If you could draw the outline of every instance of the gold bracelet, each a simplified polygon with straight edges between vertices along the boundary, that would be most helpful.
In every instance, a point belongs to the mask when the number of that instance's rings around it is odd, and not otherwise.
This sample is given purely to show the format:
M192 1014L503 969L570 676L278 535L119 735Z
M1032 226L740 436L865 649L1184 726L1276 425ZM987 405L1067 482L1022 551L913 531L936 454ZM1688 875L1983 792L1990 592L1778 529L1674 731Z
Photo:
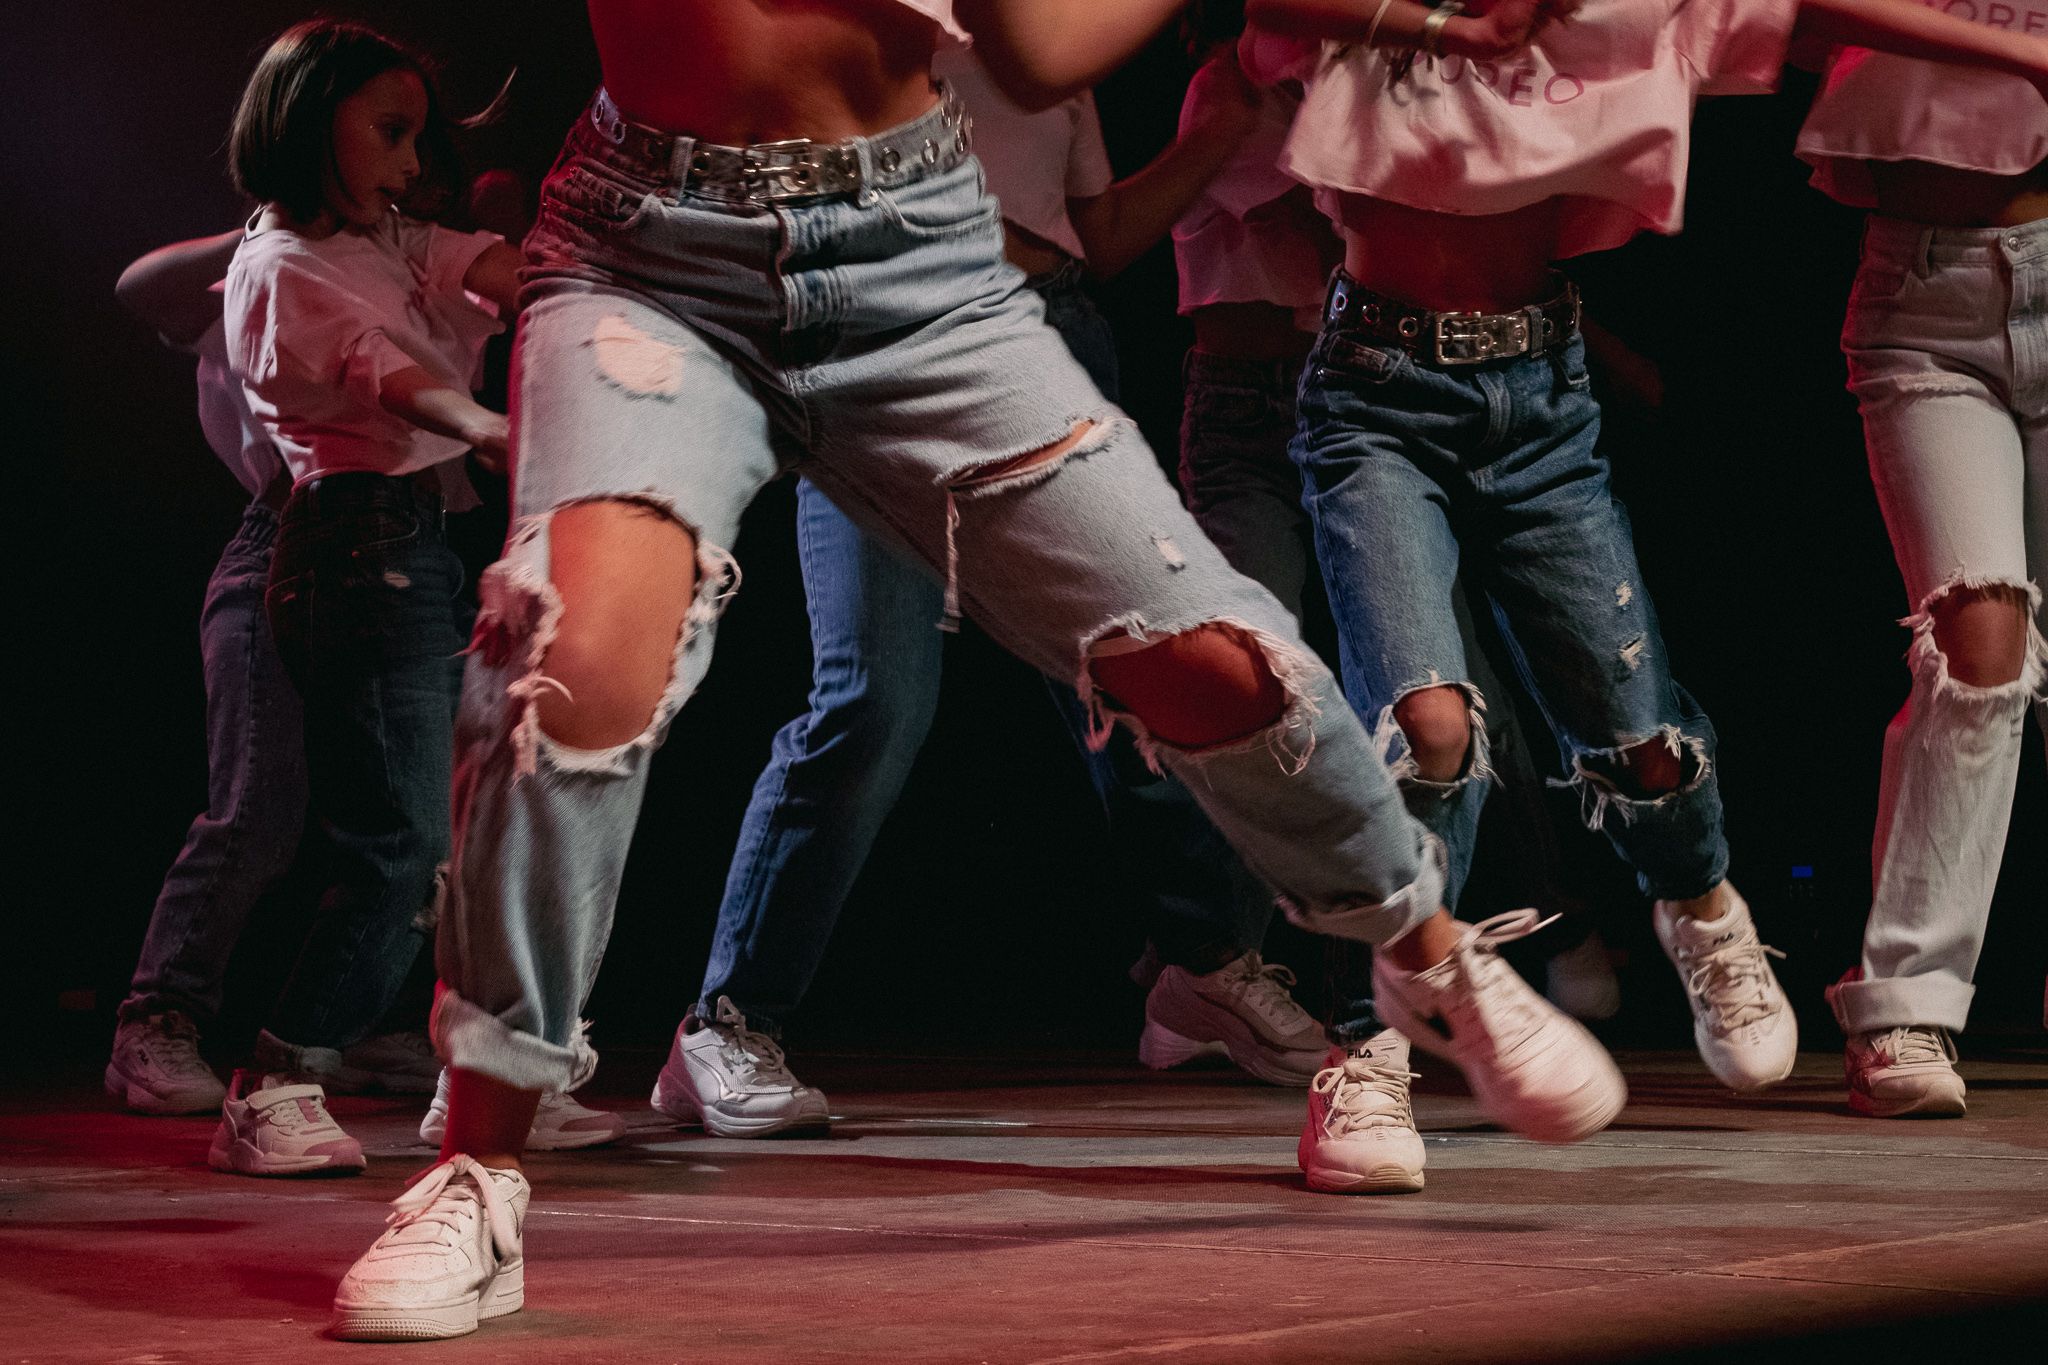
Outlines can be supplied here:
M1443 33L1450 19L1463 12L1465 6L1458 0L1447 0L1437 5L1423 21L1419 31L1418 50L1433 58L1441 56L1441 46Z

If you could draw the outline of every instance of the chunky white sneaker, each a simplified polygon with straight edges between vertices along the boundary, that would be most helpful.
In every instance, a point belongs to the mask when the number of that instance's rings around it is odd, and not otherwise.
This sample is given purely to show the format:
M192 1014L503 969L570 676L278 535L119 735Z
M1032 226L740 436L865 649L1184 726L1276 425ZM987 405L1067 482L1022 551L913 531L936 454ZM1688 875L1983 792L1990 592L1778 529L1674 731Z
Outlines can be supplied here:
M371 1037L341 1051L339 1077L325 1082L338 1093L378 1090L393 1093L433 1094L443 1067L428 1036L419 1032L398 1032Z
M504 1316L524 1307L522 1229L531 1187L519 1171L487 1168L460 1154L434 1167L394 1202L388 1229L344 1276L335 1294L332 1334L341 1339L371 1341L442 1339L474 1332L480 1320Z
M1347 1049L1331 1047L1326 1066L1311 1081L1307 1117L1298 1147L1298 1161L1311 1189L1335 1193L1382 1193L1418 1191L1424 1187L1425 1150L1414 1125L1410 1097L1409 1042L1397 1032L1389 1028Z
M1767 959L1785 955L1761 943L1745 900L1724 881L1719 888L1725 911L1718 919L1702 920L1680 914L1671 902L1658 900L1653 911L1655 933L1686 987L1694 1015L1696 1044L1711 1073L1724 1084L1738 1091L1759 1090L1786 1078L1796 1063L1797 1021Z
M1200 975L1170 964L1162 969L1148 993L1139 1048L1140 1062L1153 1069L1171 1068L1206 1054L1224 1054L1250 1075L1274 1085L1304 1085L1322 1068L1329 1044L1322 1028L1288 992L1296 979L1286 967L1265 964L1257 951L1250 951L1215 971Z
M222 1104L227 1090L199 1053L197 1029L181 1011L169 1011L118 1025L111 1056L103 1077L104 1087L132 1112L153 1115L180 1115L208 1113Z
M1590 932L1580 943L1550 957L1545 965L1545 996L1560 1009L1577 1019L1590 1022L1610 1019L1619 1012L1621 1001L1619 982L1605 942L1597 932Z
M528 1150L549 1151L578 1149L612 1142L626 1133L625 1119L614 1113L586 1108L566 1094L550 1092L542 1096L525 1145ZM422 1141L439 1148L446 1134L449 1090L447 1076L444 1070L437 1085L433 1099L418 1129Z
M223 1101L222 1116L209 1150L208 1161L215 1170L257 1176L282 1176L361 1172L367 1164L360 1143L341 1129L326 1109L324 1092L318 1084L289 1084L290 1079L238 1069Z
M1611 1058L1586 1029L1537 995L1495 951L1501 944L1526 936L1546 924L1533 909L1501 913L1476 925L1459 925L1463 941L1443 962L1413 975L1392 965L1384 952L1374 955L1375 1005L1383 1020L1419 1047L1460 1067L1485 1113L1501 1125L1543 1142L1573 1142L1610 1124L1626 1102L1626 1087Z
M829 1107L824 1094L799 1082L788 1069L782 1048L768 1035L747 1028L744 1016L723 995L717 1000L715 1020L686 1018L678 1028L669 1057L654 1085L650 1103L656 1110L687 1124L701 1124L707 1133L721 1137L755 1137L798 1129L825 1129L829 1124Z
M1850 1035L1844 1054L1851 1110L1868 1117L1960 1117L1966 1113L1966 1087L1954 1066L1959 1057L1951 1033L1939 1027L1904 1026Z

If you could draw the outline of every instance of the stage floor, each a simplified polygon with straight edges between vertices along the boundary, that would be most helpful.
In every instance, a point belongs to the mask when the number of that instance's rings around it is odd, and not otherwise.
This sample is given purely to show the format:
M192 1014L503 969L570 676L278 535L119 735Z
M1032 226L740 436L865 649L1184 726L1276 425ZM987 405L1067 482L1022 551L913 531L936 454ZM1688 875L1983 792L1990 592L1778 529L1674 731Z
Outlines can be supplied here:
M620 1147L534 1158L525 1311L439 1346L363 1347L320 1337L335 1280L381 1228L385 1202L431 1155L413 1133L422 1103L343 1098L334 1108L373 1156L367 1177L273 1182L213 1174L203 1166L211 1120L127 1117L83 1082L14 1089L0 1111L0 1361L198 1362L364 1358L564 1362L1585 1361L1632 1359L1817 1334L1804 1352L1870 1360L2037 1334L2048 1289L2048 1053L1973 1050L1967 1120L1875 1123L1846 1113L1835 1054L1808 1053L1793 1079L1759 1100L1729 1096L1688 1055L1624 1054L1632 1102L1615 1128L1573 1148L1542 1147L1489 1130L1444 1065L1426 1061L1417 1107L1429 1154L1428 1189L1416 1195L1344 1198L1307 1193L1294 1164L1303 1097L1211 1070L1157 1076L1110 1055L797 1056L799 1074L828 1090L838 1122L829 1140L722 1141L675 1129L644 1105L656 1056L610 1055L591 1097L625 1111L633 1127Z

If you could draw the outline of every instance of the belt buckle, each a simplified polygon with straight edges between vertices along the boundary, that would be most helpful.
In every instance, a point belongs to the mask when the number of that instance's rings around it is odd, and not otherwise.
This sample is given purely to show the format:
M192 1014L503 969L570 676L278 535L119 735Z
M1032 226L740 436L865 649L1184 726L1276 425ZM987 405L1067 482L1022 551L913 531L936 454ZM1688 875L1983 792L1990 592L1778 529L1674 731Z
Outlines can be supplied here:
M745 191L768 201L817 193L820 165L815 144L810 139L791 139L781 141L748 145L742 149L740 175Z
M1447 312L1437 314L1433 331L1433 354L1436 364L1449 366L1477 364L1504 357L1525 354L1529 348L1529 325L1526 317L1519 314L1489 314L1474 312Z

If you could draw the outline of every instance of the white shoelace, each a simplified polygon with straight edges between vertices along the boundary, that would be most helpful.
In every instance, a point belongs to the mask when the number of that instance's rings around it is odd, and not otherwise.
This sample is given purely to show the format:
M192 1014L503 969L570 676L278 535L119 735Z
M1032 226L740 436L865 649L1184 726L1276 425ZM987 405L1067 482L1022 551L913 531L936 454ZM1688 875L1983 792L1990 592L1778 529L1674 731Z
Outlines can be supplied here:
M205 1065L198 1051L198 1030L183 1013L171 1011L157 1017L156 1027L146 1027L142 1033L141 1050L149 1061L167 1070L175 1070Z
M1691 950L1681 944L1677 954L1688 969L1687 984L1689 992L1711 1011L1716 1031L1725 1034L1772 1013L1769 987L1772 977L1766 957L1784 958L1786 954L1759 941L1752 924L1733 931L1731 941L1703 950Z
M1505 1054L1540 1028L1546 1019L1535 994L1512 967L1498 956L1500 946L1529 936L1556 920L1558 916L1543 917L1538 909L1526 908L1495 915L1474 925L1474 934L1451 958L1469 974L1470 988L1462 999L1464 1020L1455 1030L1461 1044L1476 1031L1491 1040L1494 1050Z
M745 1073L754 1081L797 1088L800 1084L787 1068L784 1051L771 1036L747 1027L745 1016L725 997L720 996L716 1010L716 1024L725 1039L723 1054L736 1070Z
M1892 1066L1953 1065L1958 1057L1952 1040L1944 1030L1922 1026L1900 1026L1891 1029L1873 1041L1875 1050L1887 1058Z
M1314 1021L1290 993L1297 980L1295 974L1283 965L1265 963L1257 952L1253 950L1237 961L1241 969L1234 973L1240 983L1241 997L1250 1009L1283 1036L1314 1026Z
M1413 1126L1410 1084L1419 1075L1401 1066L1349 1054L1341 1065L1324 1069L1311 1080L1311 1091L1329 1097L1329 1107L1324 1118L1324 1130L1335 1138L1389 1121L1408 1128Z
M465 1155L458 1155L436 1166L392 1203L393 1211L387 1218L386 1246L453 1245L465 1237L480 1205L500 1261L510 1258L517 1249L517 1234L512 1214L489 1171ZM457 1177L468 1177L468 1185L455 1185ZM417 1228L418 1235L407 1234Z

